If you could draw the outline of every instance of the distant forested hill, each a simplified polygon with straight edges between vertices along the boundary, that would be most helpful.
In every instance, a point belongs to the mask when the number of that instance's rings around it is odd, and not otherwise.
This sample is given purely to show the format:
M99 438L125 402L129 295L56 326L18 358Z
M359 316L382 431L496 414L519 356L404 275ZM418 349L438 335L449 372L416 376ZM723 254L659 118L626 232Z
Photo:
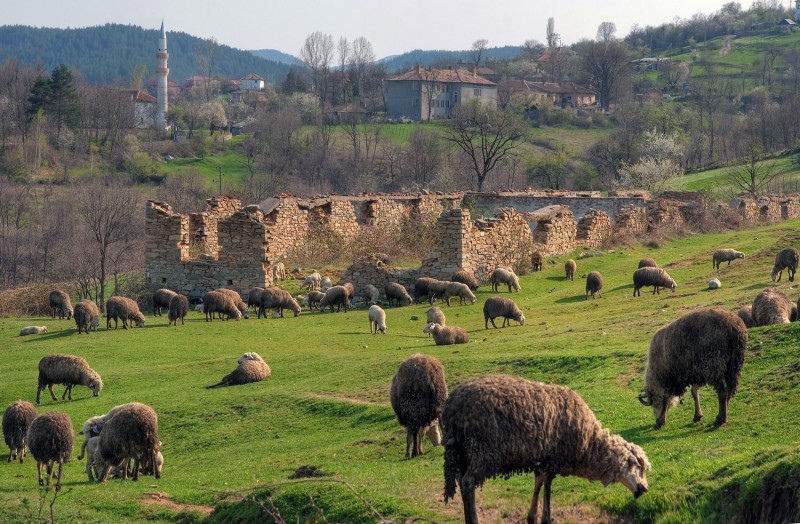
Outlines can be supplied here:
M140 64L146 67L145 79L149 82L154 74L159 30L148 30L132 25L108 24L102 26L73 29L39 28L27 26L0 26L0 64L11 58L16 58L28 67L41 61L48 73L62 63L77 70L90 84L128 84L135 68ZM291 66L285 64L263 59L249 52L229 47L220 43L217 47L213 59L213 74L232 79L238 79L250 73L258 74L269 82L281 82ZM182 85L189 76L204 74L198 64L198 56L209 56L210 41L181 32L167 31L170 75L170 80Z
M470 56L470 50L457 51L435 50L423 50L417 49L412 51L386 58L382 60L389 72L397 72L406 70L418 64L425 66L435 65L441 63L455 63L463 60L468 61ZM482 59L492 58L500 60L506 60L514 58L521 52L521 46L503 46L505 47L488 48L483 51Z
M250 50L251 53L261 58L275 62L298 66L302 66L304 63L298 58L292 55L273 49L261 49L259 50Z

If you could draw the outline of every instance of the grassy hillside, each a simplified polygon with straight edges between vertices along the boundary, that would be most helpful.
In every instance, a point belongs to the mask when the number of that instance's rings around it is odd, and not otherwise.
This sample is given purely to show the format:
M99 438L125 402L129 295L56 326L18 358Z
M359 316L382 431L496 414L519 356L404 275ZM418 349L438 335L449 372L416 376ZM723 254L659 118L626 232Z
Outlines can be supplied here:
M438 348L421 332L427 304L387 309L388 335L370 335L365 309L336 314L304 313L295 318L206 323L194 312L184 326L167 327L165 318L149 318L144 329L99 331L86 336L70 331L71 322L38 318L4 319L0 325L5 378L0 402L35 398L38 359L49 353L68 353L84 356L107 384L97 399L84 387L75 387L71 403L43 398L40 411L62 410L70 414L77 432L84 420L123 402L142 401L158 411L165 464L162 478L88 484L76 448L65 472L64 488L54 507L58 521L131 522L263 521L258 504L241 500L250 495L273 512L273 502L286 522L313 520L321 510L330 522L375 522L379 517L422 517L438 522L458 522L461 517L460 500L443 505L442 448L427 447L424 456L404 460L405 435L388 404L388 384L401 361L418 351L436 356L443 362L450 388L468 378L496 371L570 386L582 395L606 427L643 447L653 465L649 492L636 501L621 484L606 487L568 476L554 481L553 506L557 522L630 518L638 522L728 522L760 511L761 489L770 489L771 521L792 520L784 512L797 502L800 438L794 428L800 420L797 324L752 329L739 391L730 403L729 427L711 429L717 406L711 389L702 389L706 419L694 425L691 399L671 411L664 429L654 430L652 412L637 402L650 338L659 327L699 307L718 306L735 311L768 285L773 256L779 248L800 243L800 219L751 230L692 236L666 242L660 249L626 248L587 258L576 252L579 277L597 269L605 276L602 298L585 301L583 279L563 280L564 256L545 261L545 271L522 277L522 292L513 295L528 317L525 326L484 330L481 305L493 292L481 287L477 306L442 306L450 324L465 326L473 341L465 345ZM39 511L40 495L33 461L3 465L0 477L0 522L31 522ZM521 521L530 502L532 475L489 481L477 496L483 522ZM640 257L653 256L678 281L678 291L632 298L631 274ZM257 350L271 366L273 376L260 384L205 390L234 368L239 354ZM723 245L744 251L748 257L718 271L711 270L711 253ZM48 334L18 338L20 326L48 324ZM288 478L300 467L315 468L324 476L293 481ZM779 285L795 300L800 294L786 279ZM719 277L723 288L709 292L707 280Z

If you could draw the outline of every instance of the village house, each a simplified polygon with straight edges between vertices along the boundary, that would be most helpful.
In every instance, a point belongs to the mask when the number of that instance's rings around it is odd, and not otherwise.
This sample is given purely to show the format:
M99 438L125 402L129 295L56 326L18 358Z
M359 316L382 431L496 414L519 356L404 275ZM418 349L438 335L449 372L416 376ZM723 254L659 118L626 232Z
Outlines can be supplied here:
M497 104L497 84L478 75L474 68L471 72L464 69L447 69L425 68L419 66L415 69L386 79L386 97L387 113L390 118L408 118L415 121L449 117L454 108L473 99L478 99L482 105L494 108Z
M263 78L256 74L251 73L240 79L239 85L240 89L247 90L254 90L259 91L265 89L265 81Z
M500 84L499 88L513 98L522 98L527 107L538 107L544 100L548 100L558 107L585 107L594 105L596 101L596 94L589 88L570 82L534 82L523 80L511 80Z

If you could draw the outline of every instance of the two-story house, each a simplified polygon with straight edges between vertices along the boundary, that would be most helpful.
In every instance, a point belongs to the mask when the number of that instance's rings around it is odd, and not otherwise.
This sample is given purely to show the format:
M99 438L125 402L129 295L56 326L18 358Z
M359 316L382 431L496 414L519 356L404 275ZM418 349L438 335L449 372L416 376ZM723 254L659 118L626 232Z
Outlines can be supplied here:
M386 95L387 113L390 118L398 118L405 117L415 121L419 121L440 118L448 118L454 108L473 99L478 99L482 105L494 108L497 104L497 84L465 69L448 69L424 68L419 66L415 69L386 79Z
M263 78L256 74L251 73L240 79L239 85L240 89L247 90L251 90L260 91L265 89L265 81Z
M554 105L564 107L585 107L594 105L596 101L596 94L590 88L570 82L534 82L523 80L513 80L501 83L500 88L510 97L522 98L526 106L536 106L546 99L550 100Z

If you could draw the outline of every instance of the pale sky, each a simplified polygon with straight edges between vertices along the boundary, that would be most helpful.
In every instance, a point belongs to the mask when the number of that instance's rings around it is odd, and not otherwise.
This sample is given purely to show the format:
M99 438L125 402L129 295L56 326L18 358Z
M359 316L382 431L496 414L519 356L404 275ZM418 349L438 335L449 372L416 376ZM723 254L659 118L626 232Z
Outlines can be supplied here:
M164 0L160 2L135 0L29 0L25 2L4 0L0 24L45 27L78 28L114 23L138 25L146 29L158 29L163 18L167 31L179 31L203 38L215 38L219 43L246 50L274 49L298 56L305 38L314 31L331 34L336 42L342 36L351 41L363 35L372 45L377 59L417 49L465 50L477 39L487 39L489 47L520 45L529 38L545 43L548 18L552 17L564 44L571 44L585 38L594 40L599 23L606 21L616 24L618 37L625 37L634 25L653 26L672 21L676 18L687 19L698 13L709 14L719 10L728 0L571 0L448 0L287 0ZM738 2L746 9L752 4L748 1Z

